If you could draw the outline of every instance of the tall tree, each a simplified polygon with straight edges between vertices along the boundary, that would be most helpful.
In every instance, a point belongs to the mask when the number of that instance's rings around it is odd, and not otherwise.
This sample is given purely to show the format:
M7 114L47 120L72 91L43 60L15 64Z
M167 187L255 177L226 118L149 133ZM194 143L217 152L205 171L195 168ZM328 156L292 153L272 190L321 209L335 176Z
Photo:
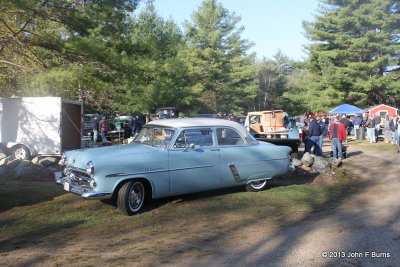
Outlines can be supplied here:
M198 108L203 112L213 112L224 111L240 113L247 109L252 100L255 96L256 86L255 81L254 56L248 56L246 53L252 44L246 40L240 37L244 27L237 27L240 18L233 13L231 13L218 2L215 0L204 0L198 10L192 14L192 22L185 22L185 34L187 42L187 49L182 52L181 56L189 66L189 70L192 92L200 100Z
M254 100L253 109L256 110L267 110L284 108L284 101L282 97L283 93L286 91L287 85L287 76L291 70L291 63L285 55L280 51L275 54L273 59L268 59L264 58L259 62L257 62L257 71L259 83L259 88L257 96Z
M400 62L400 5L398 0L322 0L320 13L313 22L304 23L307 35L314 43L309 48L310 71L316 76L314 87L318 88L319 94L338 98L339 102L354 103L361 106L385 103L400 106L400 86L399 82Z
M125 20L136 7L138 0L44 0L6 0L0 2L0 70L0 94L5 97L12 94L23 95L37 95L48 93L55 95L68 95L74 98L78 97L79 88L89 88L94 81L106 83L110 81L117 70L121 69L121 57L116 49L121 39ZM45 81L49 81L54 87L50 88ZM71 77L72 72L79 75ZM64 90L72 90L68 94ZM87 79L89 75L93 79Z
M138 67L132 72L126 74L126 79L124 87L120 94L122 100L115 104L117 109L127 110L132 109L143 112L148 111L153 112L157 107L164 106L176 106L185 110L190 104L192 98L188 89L187 69L184 62L176 56L185 44L181 32L174 22L170 20L166 21L156 13L153 5L150 2L143 11L137 16L133 17L129 23L127 35L128 43L133 52L126 51L128 56L127 60Z

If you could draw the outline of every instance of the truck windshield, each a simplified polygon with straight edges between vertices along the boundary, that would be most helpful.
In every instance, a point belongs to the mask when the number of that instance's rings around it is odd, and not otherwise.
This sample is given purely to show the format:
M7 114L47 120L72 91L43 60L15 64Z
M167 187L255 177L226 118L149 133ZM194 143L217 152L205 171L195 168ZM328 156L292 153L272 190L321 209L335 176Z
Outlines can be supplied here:
M152 146L167 147L175 133L175 130L171 128L157 126L153 126L151 127L144 127L136 137L134 140L135 143L139 143L148 145Z

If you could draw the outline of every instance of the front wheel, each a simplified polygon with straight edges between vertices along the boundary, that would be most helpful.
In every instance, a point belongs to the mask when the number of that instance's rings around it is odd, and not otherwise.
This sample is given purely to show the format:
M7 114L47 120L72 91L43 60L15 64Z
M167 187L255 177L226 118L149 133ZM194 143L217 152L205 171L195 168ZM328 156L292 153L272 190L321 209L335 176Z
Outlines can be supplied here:
M120 211L124 214L129 216L138 213L142 208L145 200L146 192L145 187L142 181L129 181L123 185L120 189L118 193L117 205Z
M261 180L257 181L251 182L246 185L246 191L251 192L257 192L263 190L267 187L267 180Z

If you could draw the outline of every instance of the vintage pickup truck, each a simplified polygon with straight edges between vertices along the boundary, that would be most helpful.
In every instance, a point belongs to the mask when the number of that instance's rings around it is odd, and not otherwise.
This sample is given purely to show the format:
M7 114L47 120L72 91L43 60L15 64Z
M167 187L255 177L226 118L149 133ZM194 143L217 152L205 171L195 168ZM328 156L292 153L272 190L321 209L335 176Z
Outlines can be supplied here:
M249 112L246 117L245 124L246 129L258 140L268 142L277 145L282 145L291 147L293 153L297 153L300 142L301 144L302 131L299 127L291 123L288 114L282 110L269 110L263 111Z

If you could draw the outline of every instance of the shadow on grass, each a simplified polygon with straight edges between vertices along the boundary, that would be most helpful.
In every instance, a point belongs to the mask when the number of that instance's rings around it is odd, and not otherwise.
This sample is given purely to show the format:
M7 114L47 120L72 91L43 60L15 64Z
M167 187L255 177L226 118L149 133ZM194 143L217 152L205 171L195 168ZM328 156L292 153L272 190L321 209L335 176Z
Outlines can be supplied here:
M21 249L40 244L43 240L42 239L60 231L64 231L75 227L85 222L81 220L71 222L65 223L49 224L45 224L41 227L34 230L25 232L19 235L14 236L0 241L0 253L10 252L16 249ZM60 246L69 240L64 239L54 241L53 246Z
M235 186L236 187L223 188L212 190L200 192L186 194L157 199L147 199L146 203L141 212L142 213L150 212L168 204L173 203L177 203L194 201L216 197L221 197L242 192L246 192L245 185ZM268 180L266 190L278 187L282 187L294 185L298 185L311 184L320 173L315 172L311 172L300 168L296 168L296 170L292 171L285 175L278 176ZM117 207L117 200L115 196L114 198L110 199L101 200L101 202L105 204L110 206Z
M348 152L347 154L347 158L360 155L365 153L361 151L354 151L352 152Z
M153 199L149 201L146 206L143 210L143 212L148 212L159 208L170 203L187 202L195 201L205 199L216 197L220 197L227 196L242 192L247 192L244 184L240 186L232 187L200 192L174 196L166 198L158 199ZM320 173L314 173L301 169L297 168L296 171L290 173L286 175L277 176L272 179L268 180L267 185L267 189L263 190L263 191L274 188L280 187L284 187L294 185L298 185L311 184Z
M51 200L56 197L62 195L66 193L61 187L52 182L32 182L9 180L5 180L0 183L0 213L6 211L15 207L26 206L43 202Z

